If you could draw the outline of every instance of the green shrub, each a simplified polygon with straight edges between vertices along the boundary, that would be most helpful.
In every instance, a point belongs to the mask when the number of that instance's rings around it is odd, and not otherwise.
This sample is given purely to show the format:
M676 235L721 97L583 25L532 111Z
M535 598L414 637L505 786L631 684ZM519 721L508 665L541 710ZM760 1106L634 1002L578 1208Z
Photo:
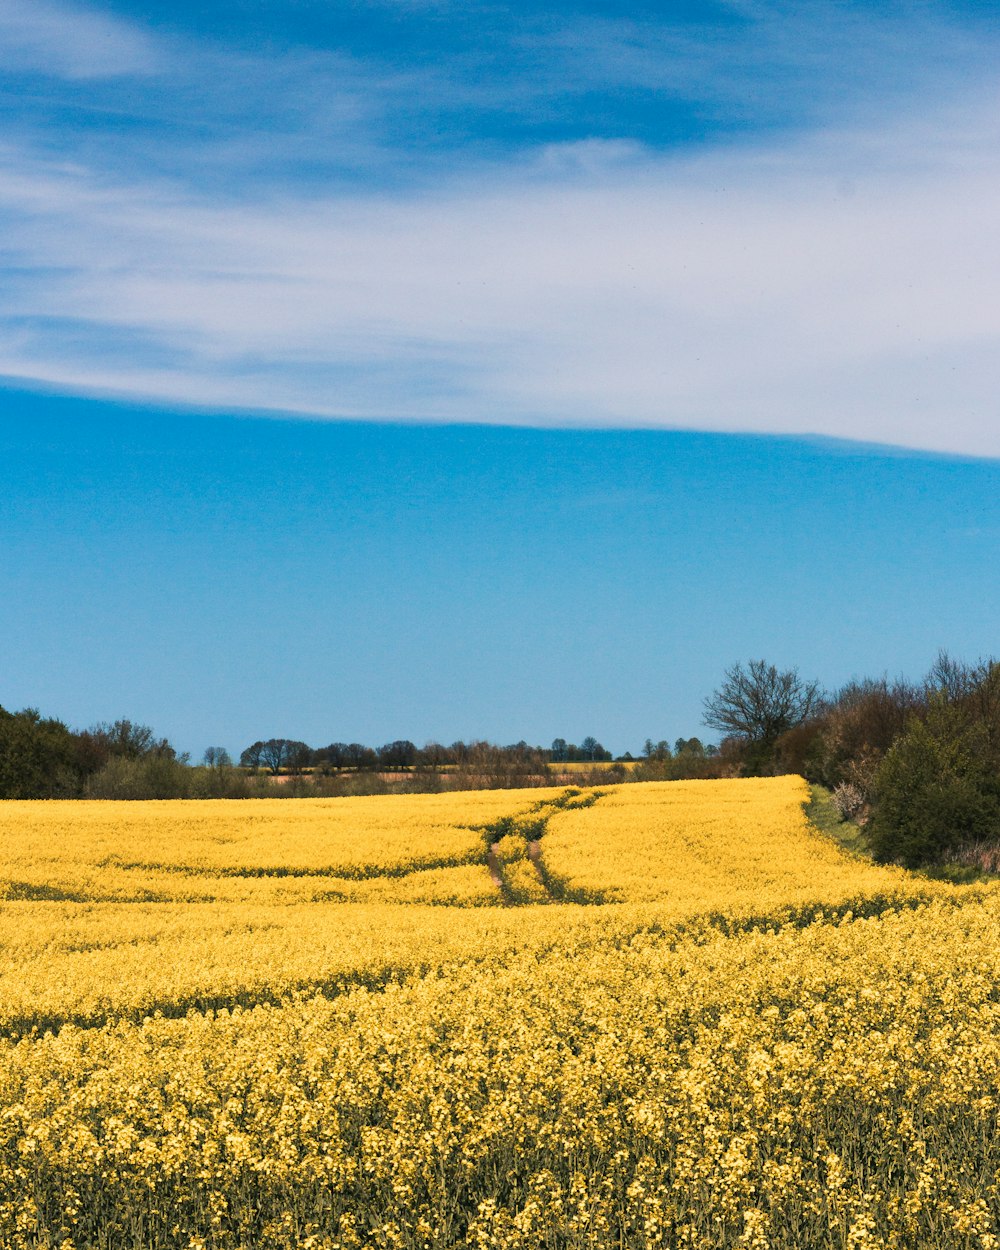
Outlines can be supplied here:
M875 776L876 801L869 829L874 857L882 862L896 862L910 868L942 863L969 843L993 842L1000 834L1000 795L996 773L990 762L982 725L965 717L961 711L942 697L933 699L925 719L914 718L886 754Z
M165 755L151 754L138 759L131 759L124 756L113 756L87 781L86 794L87 798L120 800L137 800L186 798L190 796L192 771L183 762Z

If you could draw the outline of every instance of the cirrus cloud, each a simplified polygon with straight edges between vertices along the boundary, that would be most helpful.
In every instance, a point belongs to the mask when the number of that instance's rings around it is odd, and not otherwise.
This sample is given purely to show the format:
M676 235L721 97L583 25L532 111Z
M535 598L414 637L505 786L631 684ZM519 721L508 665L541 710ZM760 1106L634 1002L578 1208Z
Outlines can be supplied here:
M90 150L84 160L17 136L0 154L0 220L5 281L0 293L0 374L44 385L157 400L328 417L674 427L825 435L980 455L1000 455L1000 316L995 301L1000 251L992 216L1000 187L1000 150L994 84L983 73L932 109L912 100L869 119L660 149L627 136L529 144L501 159L455 159L404 185L335 184L293 179L219 188L185 170L127 172ZM375 134L350 139L356 154L380 149ZM364 73L355 65L347 89L357 99Z

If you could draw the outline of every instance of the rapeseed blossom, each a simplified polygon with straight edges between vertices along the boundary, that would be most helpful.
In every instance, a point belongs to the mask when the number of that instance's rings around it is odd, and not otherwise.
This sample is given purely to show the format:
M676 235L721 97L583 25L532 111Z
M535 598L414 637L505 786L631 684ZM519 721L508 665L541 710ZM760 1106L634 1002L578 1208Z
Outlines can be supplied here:
M997 1248L1000 922L993 886L956 888L848 857L804 820L800 779L623 785L578 799L560 790L320 801L0 805L7 897L0 909L0 1246L287 1249L474 1247L501 1250L558 1247Z

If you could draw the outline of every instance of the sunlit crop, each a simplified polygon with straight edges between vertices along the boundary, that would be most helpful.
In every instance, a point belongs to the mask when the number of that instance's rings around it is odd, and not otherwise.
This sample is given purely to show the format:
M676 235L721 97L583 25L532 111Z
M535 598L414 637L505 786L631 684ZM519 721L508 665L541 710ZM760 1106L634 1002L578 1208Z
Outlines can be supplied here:
M354 878L479 862L482 839L479 827L532 802L559 794L559 790L527 790L300 800L176 800L135 803L106 801L0 802L0 834L5 850L6 876L48 871L57 884L60 872L83 868L117 869L133 873L138 881L145 873L219 874L246 877L308 873Z
M674 911L693 914L752 906L763 909L823 899L833 903L855 895L910 888L913 879L900 871L849 858L829 839L811 829L801 807L809 798L808 787L800 777L730 781L663 782L616 787L590 807L561 810L550 818L544 845L545 864L571 894L610 902L659 901Z
M344 800L0 805L7 896L0 918L0 1246L175 1249L453 1247L506 1250L572 1247L999 1249L1000 923L992 885L956 888L849 858L803 819L804 783L786 778Z

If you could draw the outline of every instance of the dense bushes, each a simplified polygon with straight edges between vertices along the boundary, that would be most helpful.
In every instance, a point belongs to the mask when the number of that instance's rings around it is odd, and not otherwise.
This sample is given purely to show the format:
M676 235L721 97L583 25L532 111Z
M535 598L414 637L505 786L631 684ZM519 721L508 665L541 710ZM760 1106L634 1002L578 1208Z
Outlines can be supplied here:
M852 787L866 804L871 802L875 774L886 753L905 730L908 720L925 707L925 688L900 679L891 682L884 677L851 682L826 703L821 715L808 726L809 738L801 754L799 771L833 790L845 785ZM787 735L781 746L787 755L788 741L802 730Z
M70 797L78 792L85 766L77 739L61 721L43 718L34 708L11 714L0 706L0 798L47 798Z
M777 737L754 731L755 717L745 715L743 733L723 741L722 754L735 762L740 775L799 773L829 788L842 816L864 825L872 851L878 860L912 867L944 867L956 863L993 870L1000 864L1000 662L989 659L966 665L941 652L923 682L883 678L852 681L834 695L812 698ZM783 674L757 660L747 671L738 666L728 672L726 684L705 704L710 710L724 697L740 710L746 684L733 683L733 675L758 670L795 686L795 669ZM766 701L771 690L752 691Z
M1000 846L1000 663L990 660L964 665L942 653L921 684L883 679L852 683L828 703L822 716L812 725L812 738L802 770L808 778L831 787L843 815L864 823L876 859L911 867L943 867L950 863L977 860L981 867L997 858L993 851Z
M961 707L950 703L943 692L936 692L924 717L913 717L906 731L890 747L877 771L874 783L874 806L870 826L872 848L877 860L898 862L910 867L945 862L972 844L995 841L1000 833L1000 788L984 725L969 718Z
M185 756L180 758L165 739L157 739L150 728L125 720L96 725L87 730L73 733L62 721L43 717L33 708L13 713L0 708L0 799L74 798L83 796L109 798L160 798L185 794L190 784Z
M726 739L721 749L713 744L705 745L696 737L688 739L677 739L672 750L666 742L654 743L647 741L643 759L636 764L629 774L623 775L622 780L653 781L701 779L720 779L740 775L746 764L745 752L733 737Z

